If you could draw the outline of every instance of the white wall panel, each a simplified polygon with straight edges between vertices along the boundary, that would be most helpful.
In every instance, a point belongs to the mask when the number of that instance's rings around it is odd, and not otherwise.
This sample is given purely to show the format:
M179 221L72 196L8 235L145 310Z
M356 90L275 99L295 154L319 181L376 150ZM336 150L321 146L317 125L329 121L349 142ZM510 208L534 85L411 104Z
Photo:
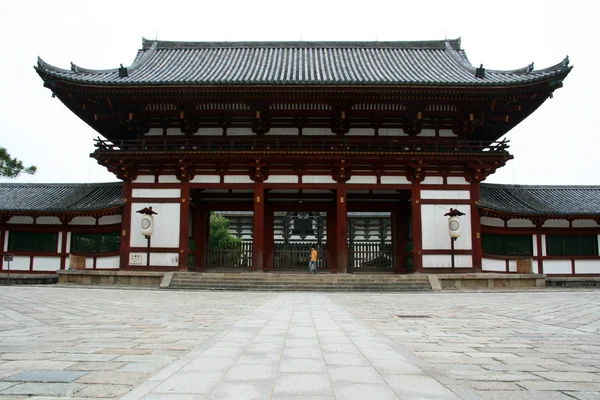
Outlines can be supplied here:
M382 176L381 179L381 183L384 184L411 184L411 182L404 176Z
M288 128L271 128L269 132L266 133L266 135L270 135L274 136L277 135L294 136L298 136L299 134L299 129L297 128L290 127Z
M544 260L543 262L544 274L571 274L571 260Z
M424 179L421 183L425 185L430 184L443 184L443 177L429 176L431 177L425 177Z
M524 227L531 228L535 227L535 225L532 221L525 219L511 219L507 221L507 227L511 228Z
M439 136L442 137L455 137L457 136L452 130L448 129L440 129L439 132Z
M377 177L375 176L352 176L347 182L347 184L376 184L377 182Z
M223 129L221 128L199 128L197 132L192 135L201 136L222 136L223 134Z
M119 268L120 261L120 257L118 256L112 256L108 257L97 257L96 264L96 268L99 269L115 268Z
M296 175L270 175L266 181L265 179L265 183L298 183L298 176Z
M546 244L546 235L542 234L541 240L542 248L542 256L546 256L547 255Z
M151 240L151 247L179 247L180 211L180 203L161 203L157 204L139 203L132 203L132 209L135 210L150 206L159 214L154 216L154 230ZM146 239L141 233L140 223L141 225L142 214L131 212L130 241L130 246L135 247L146 247L147 243Z
M575 274L600 274L600 260L575 260Z
M542 227L545 228L553 227L560 228L568 228L569 226L569 221L567 220L546 220Z
M38 217L36 220L36 224L41 225L61 225L60 219L57 217Z
M96 225L96 218L92 217L74 217L69 224L70 225Z
M227 128L227 133L225 133L229 136L246 136L251 135L249 136L254 136L256 135L252 130L251 128L241 127L234 127L232 128Z
M464 177L448 177L446 178L447 184L449 184L466 185L469 184Z
M423 249L450 249L451 245L448 230L448 217L443 215L450 207L457 208L457 205L434 205L426 204L421 206L422 230L422 243ZM461 236L453 243L456 250L470 250L472 246L471 239L471 225L470 216L467 212L464 216L460 217L460 224Z
M55 271L60 269L60 265L61 259L60 257L50 257L34 256L33 271Z
M139 175L134 181L133 179L133 183L154 183L155 181L155 176L153 175Z
M589 227L593 227L597 228L599 225L593 220L574 220L572 223L572 227L575 228L580 228L584 227L585 228Z
M251 178L247 175L225 175L224 178L224 183L254 183Z
M534 257L538 256L537 245L537 236L538 235L534 234L532 236L532 245L533 255Z
M375 130L371 128L372 129L362 128L353 128L355 129L350 129L348 133L345 134L345 136L374 136L375 132Z
M86 257L85 262L85 268L88 269L93 269L93 257Z
M326 184L337 183L331 176L325 175L306 175L302 177L302 183L319 183Z
M509 260L509 272L515 272L517 271L517 267L516 260Z
M218 175L196 175L191 181L190 179L190 183L220 183L220 176Z
M99 219L99 225L105 225L120 224L122 220L121 215L112 215L108 216L104 216Z
M538 274L539 272L539 265L537 260L532 260L532 273L534 274Z
M394 129L382 128L378 130L378 135L381 136L409 136L405 133L404 133L403 129Z
M66 232L67 238L66 249L66 253L70 253L71 237L71 232ZM60 241L59 243L61 243Z
M480 221L481 225L490 226L500 227L504 227L504 222L503 220L499 218L487 217L483 216Z
M132 189L132 198L148 198L179 198L181 195L181 189Z
M178 253L150 253L150 266L167 266L178 267ZM132 266L138 266L142 267L147 265L147 253L130 253L133 254L137 254L141 256L141 264L137 265Z
M305 128L302 130L302 134L308 136L335 136L335 133L332 132L330 128Z
M9 219L8 223L13 224L33 224L34 220L32 217L18 216L14 216Z
M6 230L6 233L4 239L4 243L2 243L2 247L3 251L7 252L8 246L9 234L10 234L8 230Z
M451 255L423 255L423 268L451 268ZM472 268L472 255L455 255L455 268Z
M166 130L166 134L169 136L183 136L184 134L181 130L180 128L167 128Z
M488 271L505 272L506 270L506 264L505 260L492 259L486 258L482 258L482 270L484 271Z
M175 175L160 175L158 178L158 182L161 183L181 183L177 178Z
M435 137L435 129L422 129L418 136L423 137Z
M28 271L29 269L30 261L30 257L28 256L14 256L12 261L10 263L10 271ZM3 270L8 270L8 262L4 262L3 265Z
M470 199L470 191L461 190L457 191L458 190L421 190L421 199L445 199L456 200L454 199L466 200ZM461 205L465 208L470 207L467 205Z

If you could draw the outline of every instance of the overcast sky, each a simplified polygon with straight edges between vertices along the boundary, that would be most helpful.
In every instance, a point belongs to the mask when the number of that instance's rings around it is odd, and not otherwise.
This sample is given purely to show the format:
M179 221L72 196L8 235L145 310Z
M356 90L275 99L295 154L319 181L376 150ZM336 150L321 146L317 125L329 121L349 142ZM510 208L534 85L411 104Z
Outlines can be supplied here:
M598 185L600 166L599 110L597 97L600 92L598 8L593 1L410 1L283 1L229 1L223 0L171 1L51 1L3 0L0 5L0 111L2 118L0 145L7 148L11 155L39 168L35 176L22 175L13 182L93 182L116 181L115 177L89 157L97 133L73 114L45 88L33 68L39 55L52 65L68 69L71 61L84 68L101 69L130 65L143 38L177 41L332 40L380 41L433 40L461 37L463 48L474 65L482 64L489 69L516 69L535 61L536 70L554 65L568 55L575 67L552 99L547 100L536 112L507 134L514 159L485 182L517 184L563 184Z

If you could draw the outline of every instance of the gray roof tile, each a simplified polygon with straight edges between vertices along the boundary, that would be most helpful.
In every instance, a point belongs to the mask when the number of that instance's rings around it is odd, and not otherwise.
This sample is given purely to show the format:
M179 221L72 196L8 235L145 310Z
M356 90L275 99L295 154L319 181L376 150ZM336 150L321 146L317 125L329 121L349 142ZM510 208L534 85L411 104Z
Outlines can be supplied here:
M110 70L92 70L79 67L73 64L70 71L49 65L39 58L36 69L43 79L58 79L91 84L130 85L143 85L196 84L200 85L263 84L335 84L410 85L447 85L498 86L529 83L568 73L571 68L567 59L545 70L533 71L533 64L517 70L503 71L487 69L484 78L475 78L475 68L469 62L458 40L445 41L411 42L173 42L144 40L142 49L138 51L134 63L128 67L128 77L120 77L118 68Z
M122 192L123 185L121 181L112 183L68 184L4 183L0 184L0 213L24 213L28 212L39 213L70 213L99 211L123 205Z

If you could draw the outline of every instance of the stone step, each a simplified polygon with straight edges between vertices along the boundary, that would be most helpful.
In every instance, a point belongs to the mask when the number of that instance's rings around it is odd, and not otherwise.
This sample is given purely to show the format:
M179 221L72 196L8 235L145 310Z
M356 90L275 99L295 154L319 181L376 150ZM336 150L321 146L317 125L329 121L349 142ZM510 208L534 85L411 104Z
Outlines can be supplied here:
M201 285L197 285L193 286L178 286L170 287L170 289L189 290L223 291L299 291L306 292L315 291L320 292L327 291L354 292L358 291L363 292L414 292L431 291L430 287L360 287L330 287L298 286L261 286L231 285L219 286L209 285L205 286Z

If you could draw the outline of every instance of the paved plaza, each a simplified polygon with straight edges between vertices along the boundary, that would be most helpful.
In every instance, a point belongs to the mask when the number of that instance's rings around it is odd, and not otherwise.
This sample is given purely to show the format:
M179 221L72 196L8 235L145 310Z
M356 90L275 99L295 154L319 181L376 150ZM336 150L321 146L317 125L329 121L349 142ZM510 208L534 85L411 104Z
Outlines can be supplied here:
M74 288L55 286L33 287L0 287L0 399L74 399L111 398L155 400L222 399L490 399L600 399L600 291L586 290L569 291L552 289L524 291L393 294L243 293Z

